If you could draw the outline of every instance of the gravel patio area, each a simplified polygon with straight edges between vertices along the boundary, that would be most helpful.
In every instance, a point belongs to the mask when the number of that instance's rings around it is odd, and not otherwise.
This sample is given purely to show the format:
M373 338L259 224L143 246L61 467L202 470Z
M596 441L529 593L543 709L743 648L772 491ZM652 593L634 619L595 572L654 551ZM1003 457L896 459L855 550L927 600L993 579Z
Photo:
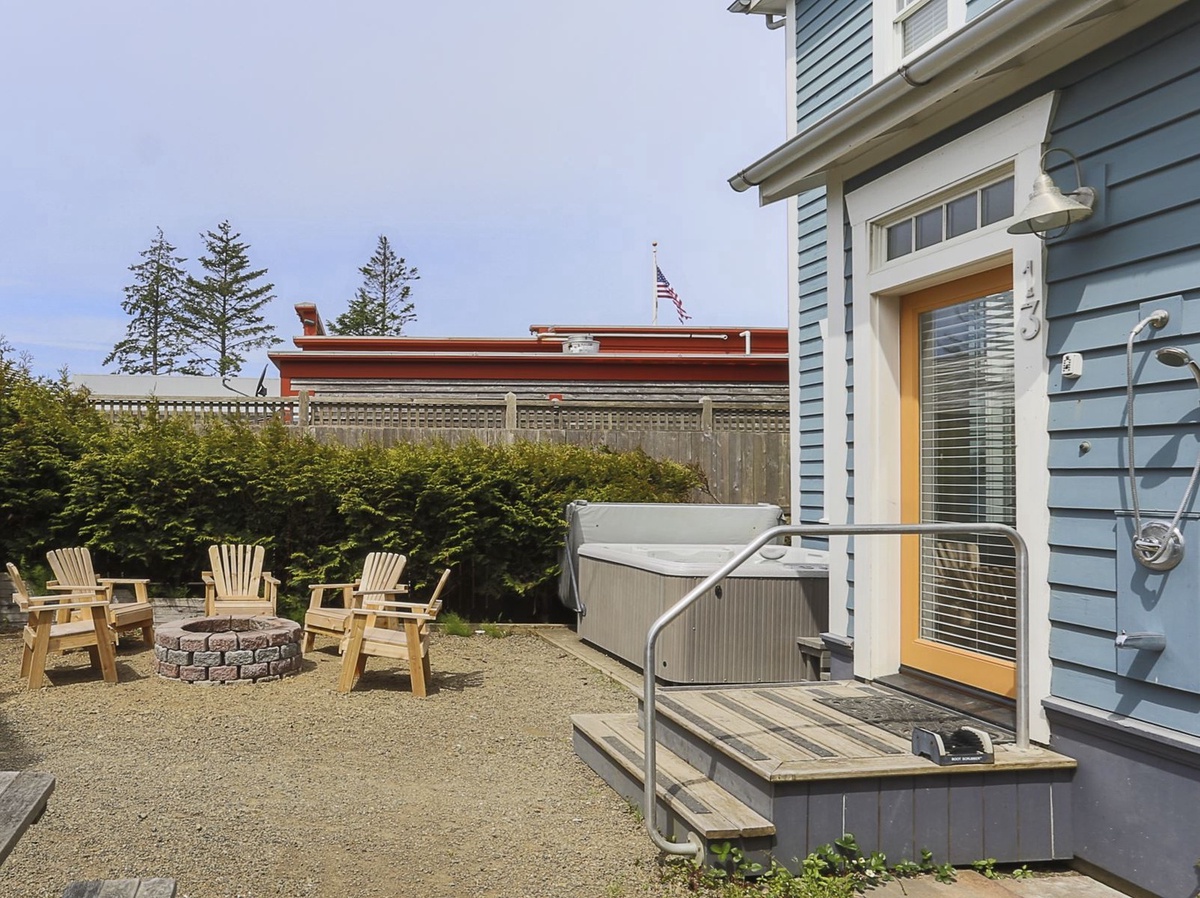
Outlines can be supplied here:
M107 686L88 670L84 655L52 656L47 669L53 685L28 693L19 681L20 636L0 633L0 770L36 769L56 775L57 787L40 822L29 829L0 870L0 894L9 898L57 898L73 880L146 876L174 876L181 898L350 898L358 896L606 896L664 896L676 894L658 881L656 853L631 809L573 755L570 714L633 710L636 697L592 668L533 634L464 638L434 634L431 650L434 688L425 700L412 696L404 666L373 658L359 686L347 696L335 692L339 663L332 640L320 640L298 676L256 685L208 687L164 680L150 672L154 653L132 638L118 650L119 685Z

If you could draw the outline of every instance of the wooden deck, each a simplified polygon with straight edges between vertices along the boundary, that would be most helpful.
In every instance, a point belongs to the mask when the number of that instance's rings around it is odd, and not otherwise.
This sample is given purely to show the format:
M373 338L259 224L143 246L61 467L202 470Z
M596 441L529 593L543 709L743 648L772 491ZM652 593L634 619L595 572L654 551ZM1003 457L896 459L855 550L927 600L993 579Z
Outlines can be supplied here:
M895 695L892 691L856 680L781 686L662 690L657 701L661 717L705 735L713 747L765 780L775 782L844 778L848 772L858 776L917 776L979 772L979 766L944 767L912 754L911 741L821 703L823 699L889 698ZM1021 752L1008 740L995 746L995 760L989 770L1074 769L1074 760L1037 746ZM998 728L981 722L967 721L996 733Z
M1001 726L960 716L960 720L996 734L993 764L942 766L912 753L910 733L900 723L884 722L897 733L837 709L837 703L880 699L926 706L934 716L946 710L880 685L850 681L726 687L668 687L658 691L658 800L655 819L660 830L679 841L694 833L706 841L737 841L747 852L789 863L850 832L866 851L882 851L893 861L919 858L922 849L931 849L937 861L965 865L984 857L1015 863L1064 859L1073 856L1070 787L1075 760L1038 746L1019 751ZM644 737L638 713L573 716L575 752L623 797L640 807L643 803ZM579 642L568 630L540 634L641 696L641 674Z

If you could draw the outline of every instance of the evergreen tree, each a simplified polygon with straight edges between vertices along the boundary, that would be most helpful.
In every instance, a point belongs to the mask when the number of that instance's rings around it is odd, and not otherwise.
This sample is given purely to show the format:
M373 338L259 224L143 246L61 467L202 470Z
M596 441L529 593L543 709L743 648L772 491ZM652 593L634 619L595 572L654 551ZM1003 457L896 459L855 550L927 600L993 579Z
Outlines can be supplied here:
M156 235L148 248L140 253L142 262L129 266L129 270L134 273L134 283L124 288L125 298L121 306L130 317L125 338L117 343L102 364L107 365L116 361L118 374L172 374L182 370L188 349L188 338L180 319L184 309L186 275L181 266L187 259L175 254L176 248L166 240L162 229L158 227Z
M237 374L245 360L245 352L281 342L274 334L274 327L265 322L262 310L274 297L272 283L258 284L268 269L251 270L247 253L248 245L240 242L241 233L234 233L227 219L216 230L203 233L206 253L197 259L206 273L202 279L187 277L186 322L190 329L192 357L184 373L227 375Z
M329 329L335 334L349 336L400 336L404 325L416 319L409 281L419 280L418 269L408 267L405 259L397 257L386 236L380 234L375 252L367 264L359 269L363 277L363 283L350 303L346 312L335 320Z

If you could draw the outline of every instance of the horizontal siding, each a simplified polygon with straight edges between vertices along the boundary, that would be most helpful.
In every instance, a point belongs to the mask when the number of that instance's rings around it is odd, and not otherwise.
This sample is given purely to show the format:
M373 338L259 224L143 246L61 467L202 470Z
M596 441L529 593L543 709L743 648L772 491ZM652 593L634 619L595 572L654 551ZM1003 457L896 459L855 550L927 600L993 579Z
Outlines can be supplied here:
M1143 599L1118 588L1118 554L1129 550L1114 511L1132 508L1126 470L1126 339L1150 303L1171 309L1172 321L1162 333L1144 332L1135 340L1136 442L1139 499L1143 511L1174 511L1186 488L1200 446L1196 424L1200 417L1195 381L1187 371L1167 368L1153 359L1153 347L1176 344L1196 349L1200 333L1200 62L1195 54L1200 26L1192 25L1063 89L1048 145L1067 147L1080 158L1085 180L1101 187L1097 212L1091 221L1048 245L1047 351L1051 359L1049 431L1050 590L1052 693L1057 696L1193 734L1200 734L1200 696L1118 674L1115 639L1121 605ZM1057 360L1066 351L1083 354L1083 375L1076 381L1062 379ZM1074 183L1070 166L1051 170L1061 187ZM1198 551L1200 536L1184 527L1189 551Z
M1051 684L1052 695L1063 696L1087 694L1094 698L1086 704L1122 717L1130 717L1152 724L1187 733L1194 732L1198 710L1194 695L1123 677L1056 658Z
M814 524L824 518L823 385L823 350L819 322L827 316L826 199L822 188L797 197L796 279L798 318L791 325L798 330L798 359L794 361L798 411L793 431L799 447L798 470L799 494L794 498L793 523ZM797 5L796 15L796 120L800 130L867 86L858 84L862 60L866 60L868 83L870 75L869 27L863 49L858 11L865 0L821 0ZM808 539L803 544L823 549L825 541Z
M1050 619L1055 622L1109 632L1115 631L1116 626L1116 610L1114 597L1101 591L1087 591L1077 588L1068 589L1052 588L1050 598Z
M871 43L872 27L872 5L870 0L825 0L821 2L799 4L796 14L797 68L796 103L798 127L801 131L870 86L872 75Z
M792 523L816 524L824 517L824 462L823 439L824 415L824 352L820 322L827 317L826 234L826 196L823 188L801 194L797 200L797 251L800 262L798 277L798 320L792 324L798 331L797 383L798 417L794 429L800 450L798 465L799 489ZM802 540L804 545L815 548L826 548L825 540L810 539Z

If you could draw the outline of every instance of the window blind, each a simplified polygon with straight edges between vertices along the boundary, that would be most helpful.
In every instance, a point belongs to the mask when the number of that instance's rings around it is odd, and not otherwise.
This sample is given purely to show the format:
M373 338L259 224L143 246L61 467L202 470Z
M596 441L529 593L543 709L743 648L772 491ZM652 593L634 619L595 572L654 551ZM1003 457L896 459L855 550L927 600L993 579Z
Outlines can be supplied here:
M900 21L902 51L903 56L911 54L946 30L949 23L949 0L930 0ZM914 3L906 3L905 7L917 5Z
M1012 293L1008 291L928 311L920 315L920 475L921 521L928 523L1015 523L1014 376L1014 347ZM982 536L957 539L921 537L920 638L1008 660L1015 656L1015 562L1012 548L1006 539Z

